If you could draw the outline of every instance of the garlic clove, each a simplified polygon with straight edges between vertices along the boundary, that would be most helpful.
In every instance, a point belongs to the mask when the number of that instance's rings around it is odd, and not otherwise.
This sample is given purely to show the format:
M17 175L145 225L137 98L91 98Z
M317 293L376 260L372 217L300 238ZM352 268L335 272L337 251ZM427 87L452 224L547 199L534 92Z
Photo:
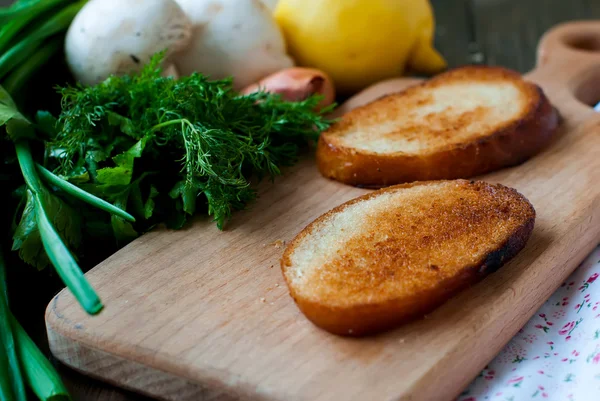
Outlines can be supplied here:
M335 99L335 89L332 81L327 74L317 69L300 67L293 67L281 70L266 77L255 83L248 86L241 90L241 94L248 94L261 91L281 94L284 99L290 101L300 101L305 99L314 94L322 95L323 99L318 106L318 110L333 103Z
M180 75L176 66L172 63L169 63L162 71L162 76L165 77L171 77L176 80L180 77Z

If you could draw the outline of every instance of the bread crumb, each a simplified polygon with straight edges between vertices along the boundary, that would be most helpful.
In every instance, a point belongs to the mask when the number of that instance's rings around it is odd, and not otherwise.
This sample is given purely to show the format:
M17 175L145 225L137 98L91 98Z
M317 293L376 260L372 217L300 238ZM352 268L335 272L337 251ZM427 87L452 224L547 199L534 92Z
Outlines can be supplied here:
M275 246L275 248L280 248L285 245L285 241L279 239L269 244Z
M266 302L266 299L263 297L261 297L260 300L263 304L264 303Z
M275 265L270 265L270 268L273 268L274 266Z
M279 287L279 284L277 283L276 282L275 287Z

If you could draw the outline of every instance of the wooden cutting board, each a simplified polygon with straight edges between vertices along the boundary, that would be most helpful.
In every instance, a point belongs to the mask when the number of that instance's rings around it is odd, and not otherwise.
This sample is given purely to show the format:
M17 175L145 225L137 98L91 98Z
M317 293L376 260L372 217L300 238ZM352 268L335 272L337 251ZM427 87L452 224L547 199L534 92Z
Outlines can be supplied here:
M378 336L359 339L336 337L313 326L297 309L286 289L279 266L284 241L289 241L312 220L342 202L368 192L321 178L311 156L274 183L262 186L259 199L248 211L237 213L228 228L220 233L213 223L201 217L183 231L156 230L137 239L86 274L106 305L100 315L87 317L68 291L61 291L48 305L46 319L51 351L62 362L89 375L166 400L320 400L453 400L503 347L600 240L600 116L589 106L600 98L600 21L574 23L557 27L541 38L536 69L526 77L542 86L563 117L560 131L547 149L524 164L482 178L517 188L531 201L538 213L535 230L525 249L509 264L436 310L426 318ZM377 84L352 99L338 111L343 112L387 92L398 90L416 81L400 79Z

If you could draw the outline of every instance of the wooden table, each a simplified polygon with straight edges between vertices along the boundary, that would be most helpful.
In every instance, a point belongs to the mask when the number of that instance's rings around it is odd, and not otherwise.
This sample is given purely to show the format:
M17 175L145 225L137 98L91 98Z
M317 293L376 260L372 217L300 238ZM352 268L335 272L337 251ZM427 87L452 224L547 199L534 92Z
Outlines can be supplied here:
M432 0L436 19L436 47L446 57L451 67L469 63L478 63L505 66L524 73L534 66L536 46L541 35L552 26L563 21L600 18L600 2L592 0ZM20 269L9 270L9 279L11 287L11 300L15 313L24 326L44 351L48 352L44 324L44 309L51 298L62 286L58 280L48 279L47 275L37 275L32 271ZM62 366L54 361L74 399L89 401L101 400L118 401L147 400L147 398L139 396L91 379ZM0 0L0 5L8 3L11 0ZM88 260L88 268L96 262Z

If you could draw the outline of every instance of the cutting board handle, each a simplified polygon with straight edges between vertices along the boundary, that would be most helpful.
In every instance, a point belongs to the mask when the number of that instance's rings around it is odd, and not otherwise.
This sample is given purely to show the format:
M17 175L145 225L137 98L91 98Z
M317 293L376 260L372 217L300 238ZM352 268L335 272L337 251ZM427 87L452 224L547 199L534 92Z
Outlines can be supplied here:
M538 68L545 68L549 66L556 66L565 67L564 72L566 77L573 77L575 72L582 68L586 68L592 65L600 65L600 20L596 21L575 21L564 23L557 25L545 33L540 40L537 51L537 64Z
M536 67L526 75L527 78L539 84L551 98L561 98L564 111L574 117L584 117L594 111L590 107L600 102L600 20L594 21L576 21L564 23L556 26L545 33L540 40L537 51L537 58Z

